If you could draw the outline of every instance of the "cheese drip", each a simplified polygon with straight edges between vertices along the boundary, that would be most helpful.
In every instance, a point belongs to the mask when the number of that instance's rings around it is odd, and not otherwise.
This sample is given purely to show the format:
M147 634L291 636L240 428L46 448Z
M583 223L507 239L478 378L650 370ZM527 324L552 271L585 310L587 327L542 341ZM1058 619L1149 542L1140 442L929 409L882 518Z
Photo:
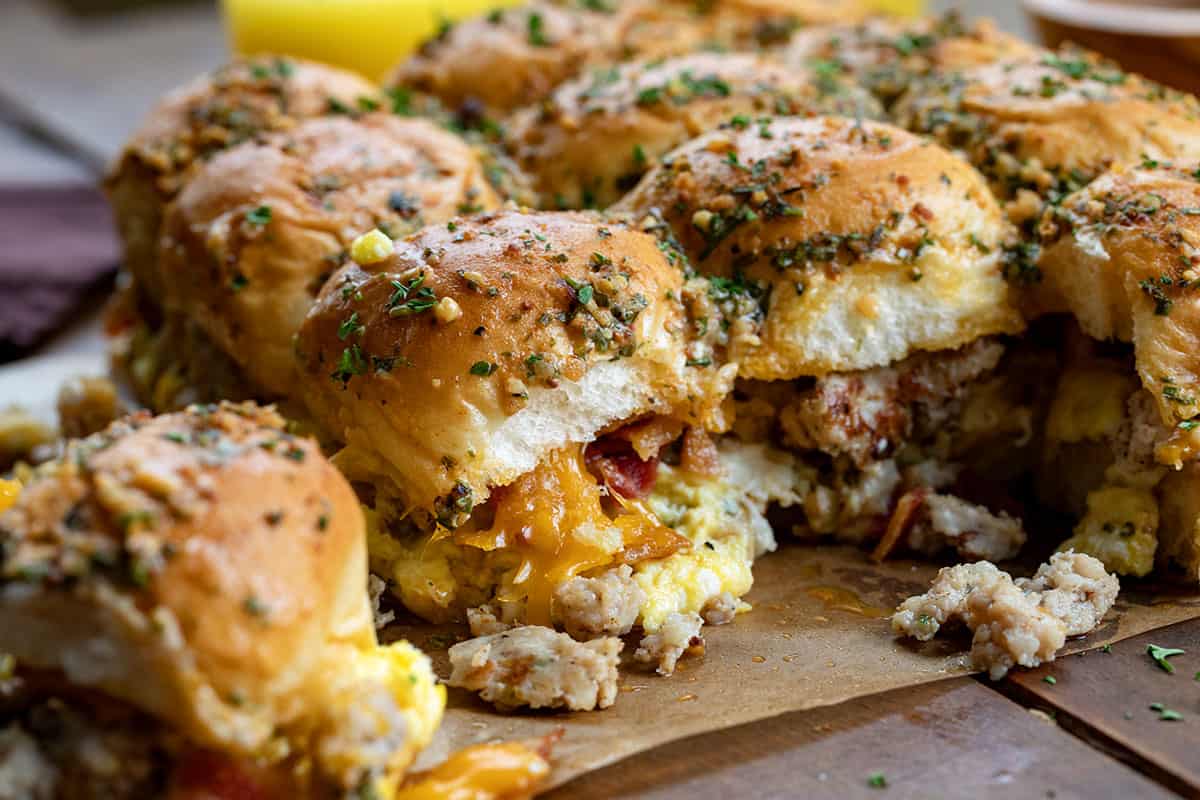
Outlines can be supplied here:
M598 567L664 557L690 545L687 539L664 525L640 501L620 500L621 510L614 518L604 511L601 485L584 464L582 444L552 453L539 466L510 485L493 491L494 519L486 529L475 528L472 521L452 534L456 543L491 551L503 548L520 554L521 559L512 587L520 596L500 596L501 601L525 599L528 624L551 625L551 600L555 588L570 578Z
M522 743L506 743L477 745L460 751L410 785L401 788L392 800L497 800L502 797L511 800L530 797L549 773L549 763L540 755Z

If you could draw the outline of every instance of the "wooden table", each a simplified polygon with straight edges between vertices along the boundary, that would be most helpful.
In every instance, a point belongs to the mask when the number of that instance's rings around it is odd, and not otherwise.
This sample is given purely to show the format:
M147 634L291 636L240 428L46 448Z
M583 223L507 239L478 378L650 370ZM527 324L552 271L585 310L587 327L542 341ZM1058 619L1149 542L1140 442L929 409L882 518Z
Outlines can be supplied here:
M758 722L671 743L587 775L547 795L558 800L613 798L704 800L711 798L1156 798L1200 796L1200 619L1113 645L1110 651L1071 656L1038 670L1019 673L1002 682L957 678ZM82 43L79 33L53 27L29 0L8 0L0 40L0 180L45 183L85 180L113 153L154 95L219 60L219 32L210 12L178 11L162 20L124 28L106 41L103 33ZM1175 674L1164 673L1145 653L1150 643L1188 651L1174 658ZM1166 720L1151 704L1177 712L1182 719ZM58 57L73 52L74 64ZM92 66L78 70L80 59Z
M546 796L555 800L634 798L641 800L713 800L720 798L1057 798L1200 798L1200 618L1117 643L1107 652L1095 651L1065 658L1037 670L1019 672L996 684L984 678L956 678L748 724L667 744L584 776ZM1186 650L1171 659L1176 672L1165 673L1146 653L1149 644ZM1168 720L1151 705L1179 713L1182 719Z

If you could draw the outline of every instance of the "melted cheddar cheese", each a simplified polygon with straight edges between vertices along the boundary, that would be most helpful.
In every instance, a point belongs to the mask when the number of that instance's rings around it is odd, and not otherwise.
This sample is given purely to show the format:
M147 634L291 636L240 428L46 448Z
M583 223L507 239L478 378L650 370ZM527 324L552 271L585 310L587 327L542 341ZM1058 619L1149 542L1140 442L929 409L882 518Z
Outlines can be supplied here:
M551 625L551 601L555 587L574 576L602 566L665 557L691 543L662 523L640 503L625 501L614 518L605 511L600 485L584 464L582 445L551 454L542 464L510 485L494 491L494 520L484 529L473 528L473 522L452 534L456 543L486 551L506 549L519 555L520 562L507 593L499 595L502 602L525 598L528 624Z
M0 513L2 513L14 505L20 493L22 487L20 481L0 479Z
M454 754L440 765L399 790L392 800L515 800L531 796L549 773L549 765L543 757L524 744L508 743L475 745Z

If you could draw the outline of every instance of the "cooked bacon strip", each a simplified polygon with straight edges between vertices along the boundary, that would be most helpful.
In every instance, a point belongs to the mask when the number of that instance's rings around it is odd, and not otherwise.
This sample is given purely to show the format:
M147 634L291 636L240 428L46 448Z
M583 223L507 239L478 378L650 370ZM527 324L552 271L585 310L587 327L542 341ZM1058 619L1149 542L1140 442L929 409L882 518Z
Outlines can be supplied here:
M194 750L181 757L171 775L170 787L167 794L168 800L280 800L293 795L283 786L281 781L265 774L264 770L238 761L224 754L201 750Z
M696 427L689 427L684 434L681 453L681 466L686 470L695 474L708 477L718 477L721 473L720 457L716 446L704 430Z
M633 449L642 460L650 460L657 457L662 448L677 440L684 431L684 424L677 419L661 416L656 416L627 425L608 435L625 440L631 444Z
M915 522L931 490L925 487L917 487L905 492L900 498L888 522L886 532L870 556L873 561L882 562L906 536Z
M627 499L638 499L646 497L652 489L656 480L658 461L657 457L642 459L628 440L611 435L590 444L585 451L585 462L589 470L596 474L609 490Z

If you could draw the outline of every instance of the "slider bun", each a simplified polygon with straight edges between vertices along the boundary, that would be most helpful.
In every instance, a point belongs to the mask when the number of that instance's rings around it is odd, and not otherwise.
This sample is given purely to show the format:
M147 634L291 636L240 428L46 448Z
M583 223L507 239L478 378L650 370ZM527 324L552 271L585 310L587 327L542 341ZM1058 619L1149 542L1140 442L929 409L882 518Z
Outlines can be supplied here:
M1002 249L1011 232L980 174L950 152L889 125L838 118L779 118L740 129L723 129L698 138L668 155L616 209L651 227L660 218L671 229L699 272L724 278L715 288L733 295L759 297L766 317L759 332L735 337L730 343L730 360L740 361L742 377L777 380L885 365L917 351L955 348L986 335L1018 332L1023 326L1002 273Z
M963 149L969 159L989 176L998 195L1011 198L1022 187L1044 196L1083 184L1113 164L1136 161L1143 153L1154 159L1200 158L1200 108L1192 97L1168 90L1080 50L1065 50L1036 57L1007 60L962 71L944 72L914 86L898 103L894 115L903 128L931 134L949 146ZM1040 210L1035 206L1014 217L1023 221Z
M903 92L914 77L935 70L957 70L990 63L1004 58L1029 57L1038 51L1034 46L998 29L992 20L982 18L965 25L956 13L910 20L887 17L872 17L859 23L810 27L799 30L791 38L779 58L789 65L809 66L816 62L833 62L887 102L893 100Z
M443 221L467 208L494 208L501 202L488 184L475 151L457 136L427 121L374 112L356 120L341 116L307 120L291 130L220 153L194 176L171 207L165 221L160 265L169 308L195 321L216 344L242 368L257 393L284 396L292 386L294 367L292 338L325 279L344 261L346 248L357 234L378 225L401 234L428 222Z
M588 11L565 3L535 2L500 10L456 23L441 35L425 43L418 52L399 64L384 83L432 95L450 108L459 111L466 103L490 114L503 114L514 108L544 98L558 83L576 74L587 60L612 50L614 15Z
M164 207L187 180L194 168L214 153L267 132L292 128L298 120L327 113L333 100L353 109L362 97L375 97L377 89L357 75L328 66L287 58L264 56L236 60L166 95L151 112L113 164L104 183L125 248L125 262L148 298L161 303L165 285L155 267L159 233Z
M0 584L0 647L28 667L62 671L72 684L98 689L163 719L194 743L249 754L261 748L279 728L293 723L312 697L322 696L317 666L331 641L375 641L365 589L366 566L364 520L353 491L311 441L285 434L281 418L269 409L225 404L152 418L144 414L122 420L90 438L69 444L62 458L40 468L9 511L0 516L4 576Z
M621 4L618 14L618 36L621 54L647 59L708 50L750 50L769 47L785 41L796 29L862 20L870 10L866 4L857 0L722 0L710 3L697 3L692 0L640 0Z
M700 53L657 61L632 63L598 70L560 86L544 104L519 111L507 126L509 150L532 179L545 207L607 206L621 197L656 160L671 149L737 115L750 119L769 114L844 113L848 116L882 113L869 95L850 85L819 83L811 71L786 67L749 53Z
M683 278L650 236L592 215L576 213L524 213L511 211L431 226L397 243L390 258L365 266L349 264L330 279L299 333L297 346L303 366L302 391L316 419L349 446L338 460L356 479L364 472L390 479L408 507L434 512L446 523L487 497L491 487L506 484L532 469L548 452L573 442L587 442L610 426L644 414L681 412L689 395L701 403L704 389L696 383L719 371L714 367L685 367L688 325L679 298ZM403 302L396 286L412 287Z
M1043 280L1031 288L1037 311L1067 311L1074 315L1083 331L1095 339L1133 342L1138 376L1156 399L1163 423L1169 426L1200 413L1200 297L1195 288L1200 277L1200 188L1195 176L1196 164L1147 164L1111 170L1043 215L1041 229L1043 249L1039 264Z

